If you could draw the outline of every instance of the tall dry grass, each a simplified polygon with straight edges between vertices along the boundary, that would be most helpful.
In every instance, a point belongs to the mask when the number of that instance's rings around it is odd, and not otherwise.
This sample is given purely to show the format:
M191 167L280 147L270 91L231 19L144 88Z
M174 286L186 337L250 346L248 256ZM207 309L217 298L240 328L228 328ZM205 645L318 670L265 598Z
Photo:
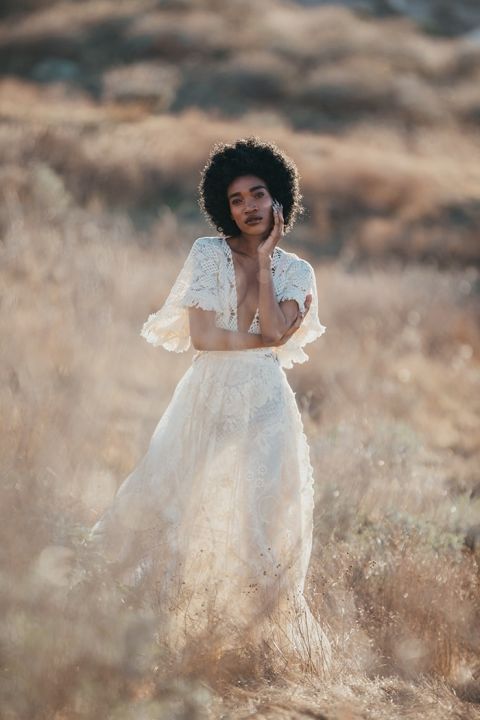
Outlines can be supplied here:
M0 102L5 122L0 147L6 161L17 166L41 162L59 174L75 202L85 207L107 206L110 210L127 209L138 223L154 223L157 206L166 202L186 219L197 216L191 201L202 163L213 141L264 128L298 159L310 212L301 233L304 243L313 237L322 253L333 257L342 251L355 260L388 254L404 259L462 265L478 262L479 180L478 126L480 55L474 37L443 38L427 36L412 22L401 17L377 17L336 6L303 7L279 0L266 0L261 7L249 0L234 4L189 0L161 3L150 0L133 0L127 3L91 0L83 3L60 2L0 22ZM459 18L474 10L457 7Z
M92 717L116 711L122 717L220 717L222 706L234 717L242 717L246 707L261 709L265 717L300 716L314 707L346 717L367 711L391 718L390 708L445 719L455 712L474 717L471 701L478 697L478 569L474 555L464 550L464 535L478 517L478 275L473 269L445 271L419 266L351 271L339 261L316 266L322 319L328 332L311 350L311 362L290 372L310 440L316 480L315 543L307 590L312 608L328 630L334 646L335 666L327 681L286 666L281 676L274 665L247 650L219 659L208 644L196 646L179 667L158 642L158 620L140 593L110 584L104 568L80 583L86 532L145 449L152 429L189 361L148 347L138 334L143 318L164 298L181 263L184 251L172 248L172 241L189 233L166 215L153 236L140 241L126 217L97 216L61 204L62 186L53 186L55 217L45 205L26 208L10 197L2 253L2 356L2 568L3 705L8 717ZM427 708L435 697L435 713Z

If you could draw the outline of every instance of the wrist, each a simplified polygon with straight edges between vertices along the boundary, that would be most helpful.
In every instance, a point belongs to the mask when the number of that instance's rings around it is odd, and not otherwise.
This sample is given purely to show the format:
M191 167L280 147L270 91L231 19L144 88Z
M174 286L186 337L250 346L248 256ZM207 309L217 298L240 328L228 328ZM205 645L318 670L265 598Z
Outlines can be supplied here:
M259 267L266 267L270 268L272 263L272 255L269 253L262 251L258 251L258 261Z
M271 281L272 273L272 265L271 260L269 257L268 260L262 261L259 262L258 270L257 274L257 278L260 284L266 284Z
M262 334L261 336L261 346L265 348L266 347L274 347L277 345L269 339L265 338Z

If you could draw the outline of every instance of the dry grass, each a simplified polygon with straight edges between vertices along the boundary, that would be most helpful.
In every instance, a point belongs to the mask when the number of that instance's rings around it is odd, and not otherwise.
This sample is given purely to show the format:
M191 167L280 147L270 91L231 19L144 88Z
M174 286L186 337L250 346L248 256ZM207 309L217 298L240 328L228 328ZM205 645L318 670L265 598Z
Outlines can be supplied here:
M391 258L427 260L446 267L455 264L463 266L479 261L478 225L480 186L478 141L466 131L461 138L454 129L417 133L414 149L389 128L359 127L343 140L306 133L296 134L275 122L267 133L298 160L308 214L296 234L298 244L317 256L342 254L346 261L358 263L367 258ZM193 199L203 161L215 141L258 132L258 117L253 115L250 122L229 123L192 110L179 117L167 115L132 118L132 109L116 106L98 107L78 100L69 101L48 92L39 96L38 91L9 81L0 88L0 105L7 120L0 129L0 148L5 161L2 171L3 192L7 197L13 194L24 202L54 186L63 185L62 201L94 211L128 211L137 228L154 225L162 209L173 209L183 221L200 221ZM454 142L455 153L448 152Z
M183 256L168 249L173 227L157 228L156 243L131 243L133 232L127 220L97 219L65 209L52 219L10 207L10 222L2 249L2 336L11 338L2 348L2 432L3 506L12 510L2 518L3 566L9 574L2 595L6 668L17 677L17 692L7 700L11 717L21 717L41 702L37 717L88 717L117 708L133 718L143 706L148 716L183 717L244 717L254 710L264 717L309 717L313 711L329 717L429 717L476 716L466 699L478 697L478 570L474 557L461 549L465 532L478 516L478 360L479 354L477 276L472 270L448 272L419 267L348 272L338 262L317 266L322 318L328 329L323 342L311 347L311 362L292 371L290 377L303 410L317 479L315 547L308 587L310 602L333 638L336 662L332 678L324 682L290 668L282 673L246 650L229 657L212 657L209 645L199 648L180 669L152 638L157 620L140 598L98 579L70 590L72 551L81 558L83 534L143 452L151 431L189 360L151 349L137 336L142 320L167 291ZM5 553L15 543L15 556Z
M44 162L59 175L77 204L90 208L128 209L137 222L152 223L159 204L167 204L186 217L195 217L192 196L204 158L213 141L258 131L260 125L296 157L303 175L305 196L311 213L301 231L302 242L314 237L322 253L333 256L341 251L354 260L383 255L465 265L478 262L478 241L480 182L478 133L480 52L474 42L427 37L406 19L361 17L342 7L299 8L294 3L265 1L260 8L250 0L234 4L189 0L161 3L145 0L118 3L93 1L82 3L61 3L0 23L0 58L7 74L0 84L0 110L5 123L0 141L1 154L15 167ZM31 79L41 80L44 86L32 85Z

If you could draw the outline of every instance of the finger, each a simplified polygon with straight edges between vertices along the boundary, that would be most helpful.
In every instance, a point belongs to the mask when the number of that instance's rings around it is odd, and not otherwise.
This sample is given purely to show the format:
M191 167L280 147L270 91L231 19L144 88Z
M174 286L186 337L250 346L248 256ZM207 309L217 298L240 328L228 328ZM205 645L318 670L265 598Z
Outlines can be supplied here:
M288 327L287 331L284 333L283 337L289 338L298 328L297 329L298 318L295 318L295 319L292 324Z
M303 315L305 316L308 312L310 309L312 301L312 295L310 294L309 293L306 297L304 305L305 305L305 309Z
M283 210L283 206L279 203L277 201L273 201L272 206L274 213L274 217L277 217L280 224L284 224Z
M293 326L298 320L300 314L298 311L296 315L294 318L291 323L290 322L289 328L292 328Z
M280 204L278 208L279 224L279 228L281 236L282 235L284 234L284 221L283 210L283 206Z
M293 334L300 326L302 322L303 318L299 312L296 318L289 331L289 334Z
M276 245L284 234L284 223L282 214L280 208L277 208L277 224L275 229L277 234L276 239Z
M273 214L274 214L274 220L275 226L278 226L280 223L279 211L278 207L275 206Z

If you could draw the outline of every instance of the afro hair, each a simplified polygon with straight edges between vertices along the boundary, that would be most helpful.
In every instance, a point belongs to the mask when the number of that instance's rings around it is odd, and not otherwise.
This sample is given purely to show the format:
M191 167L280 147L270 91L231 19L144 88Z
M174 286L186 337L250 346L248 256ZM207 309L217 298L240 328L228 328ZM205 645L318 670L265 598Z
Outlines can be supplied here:
M272 142L261 141L257 136L238 140L233 144L218 143L213 146L208 160L202 171L199 187L199 203L202 211L209 222L220 232L226 236L237 236L241 232L231 216L227 195L227 188L238 176L255 175L265 182L271 195L283 205L284 227L286 233L291 229L297 217L303 213L302 198L299 187L299 174L295 163Z

